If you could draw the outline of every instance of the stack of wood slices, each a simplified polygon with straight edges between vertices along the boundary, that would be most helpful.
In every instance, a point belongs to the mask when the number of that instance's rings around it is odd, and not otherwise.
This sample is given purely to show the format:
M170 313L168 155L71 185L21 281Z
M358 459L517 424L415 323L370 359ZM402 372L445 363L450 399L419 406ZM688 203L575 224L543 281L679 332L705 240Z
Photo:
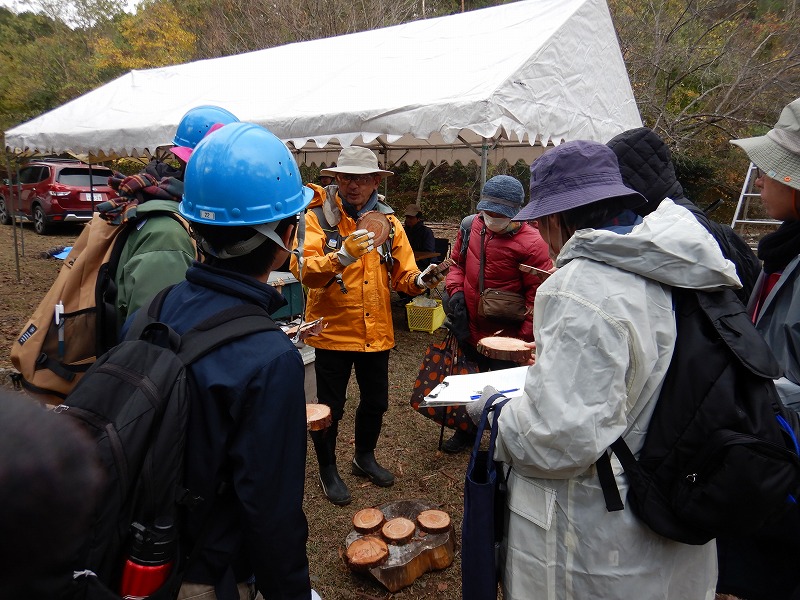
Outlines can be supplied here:
M449 514L421 500L402 500L389 503L376 508L364 508L355 513L352 520L353 528L346 541L346 558L348 566L354 571L370 573L392 593L410 585L420 576L428 571L442 569L452 564L454 553L454 533Z

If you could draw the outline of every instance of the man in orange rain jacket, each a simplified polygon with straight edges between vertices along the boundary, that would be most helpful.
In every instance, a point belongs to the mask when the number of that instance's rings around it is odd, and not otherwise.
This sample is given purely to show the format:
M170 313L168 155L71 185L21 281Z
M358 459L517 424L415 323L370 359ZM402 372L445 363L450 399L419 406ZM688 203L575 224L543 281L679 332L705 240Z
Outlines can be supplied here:
M351 501L351 495L336 467L336 439L346 400L346 390L354 366L361 398L355 414L355 455L352 461L352 473L382 487L394 485L394 475L377 462L374 453L381 430L383 415L388 407L388 374L389 352L394 345L390 289L416 296L429 287L435 287L443 278L434 265L428 267L424 281L401 223L389 206L381 201L377 192L380 182L392 172L380 169L376 155L365 147L348 147L341 151L336 167L321 170L321 175L334 175L337 184L323 188L313 186L322 198L306 212L306 228L300 269L296 258L292 258L292 271L308 290L305 318L308 322L322 317L327 325L320 334L306 340L315 350L315 368L319 402L331 407L333 424L327 430L310 432L320 469L320 481L324 494L333 504L346 505ZM381 212L389 222L389 234L385 241L376 244L375 234L356 225L360 216L371 211Z

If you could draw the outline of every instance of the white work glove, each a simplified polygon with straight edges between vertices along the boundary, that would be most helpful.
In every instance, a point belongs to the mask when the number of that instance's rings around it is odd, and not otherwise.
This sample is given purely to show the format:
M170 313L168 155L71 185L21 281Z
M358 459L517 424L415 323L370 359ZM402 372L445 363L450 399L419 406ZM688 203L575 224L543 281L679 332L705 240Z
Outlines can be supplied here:
M373 240L375 233L364 229L359 229L343 240L341 249L337 252L340 263L346 267L374 249L374 244Z
M317 592L313 589L311 591L311 600L321 600L321 598Z
M422 288L434 289L445 277L438 269L438 265L434 264L430 264L427 268L418 275L415 281L417 287Z

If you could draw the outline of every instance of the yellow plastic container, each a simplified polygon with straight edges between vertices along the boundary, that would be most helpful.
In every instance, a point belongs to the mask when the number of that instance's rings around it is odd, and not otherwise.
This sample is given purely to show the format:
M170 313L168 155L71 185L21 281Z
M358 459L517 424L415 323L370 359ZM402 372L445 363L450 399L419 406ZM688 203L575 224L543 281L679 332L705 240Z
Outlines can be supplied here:
M432 333L440 327L445 322L445 313L442 306L442 301L437 299L435 307L426 307L415 305L411 301L406 305L408 325L410 331L423 331Z

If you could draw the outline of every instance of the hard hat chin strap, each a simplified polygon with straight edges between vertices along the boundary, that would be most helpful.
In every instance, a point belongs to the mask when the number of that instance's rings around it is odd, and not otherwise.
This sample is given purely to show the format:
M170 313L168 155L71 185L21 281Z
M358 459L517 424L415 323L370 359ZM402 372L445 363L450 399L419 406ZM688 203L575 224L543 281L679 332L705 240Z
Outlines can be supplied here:
M251 238L234 243L216 252L203 238L200 242L203 252L220 259L228 259L246 255L250 253L262 244L263 244L267 236L255 231L255 233Z

